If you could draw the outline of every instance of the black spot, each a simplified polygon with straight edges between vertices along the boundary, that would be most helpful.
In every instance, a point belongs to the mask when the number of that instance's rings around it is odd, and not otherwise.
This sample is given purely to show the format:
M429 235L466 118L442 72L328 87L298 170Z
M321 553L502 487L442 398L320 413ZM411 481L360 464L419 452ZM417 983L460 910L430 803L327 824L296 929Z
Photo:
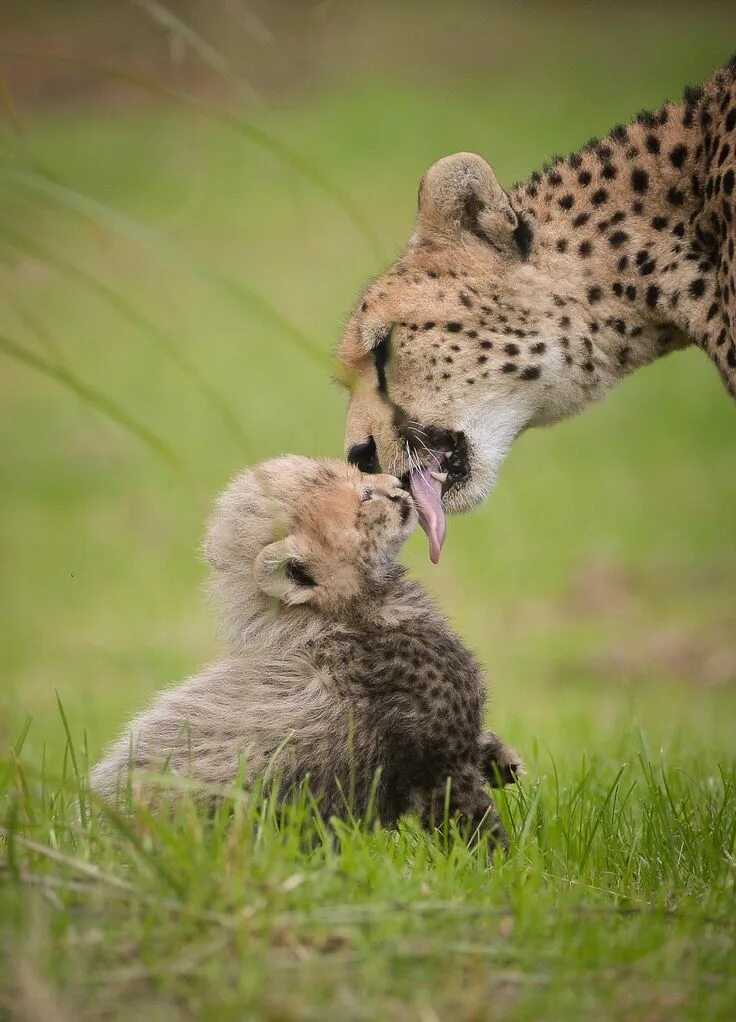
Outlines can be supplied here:
M468 295L460 291L459 298L462 304L467 308L472 308L472 301Z
M629 261L628 256L624 255L618 260L617 267L618 271L623 271L627 269Z
M591 173L587 170L582 170L578 176L578 180L579 184L583 186L587 186L590 182L592 178Z
M476 330L472 329L466 331L466 336L471 339L476 339L478 335Z
M584 258L588 257L591 253L593 248L592 243L587 240L580 243L578 250L580 255L580 256Z
M639 214L643 211L643 204L641 201L637 201L632 204L632 209L634 213Z
M602 296L602 291L600 287L595 285L588 289L587 293L588 301L592 304L600 300Z
M651 225L655 230L660 231L667 227L669 222L667 217L663 216L655 216L651 221Z
M606 189L602 188L597 190L592 194L591 199L592 205L599 206L606 202L608 198L608 193Z
M631 174L631 184L635 192L640 193L646 192L649 184L649 176L647 172L641 168L635 168Z
M694 106L699 102L703 94L703 86L686 86L683 93L683 101L686 106Z
M635 300L637 292L635 285L628 285L626 288L626 297L631 301Z
M436 324L435 321L426 321L423 326L423 329L428 331L434 328Z
M531 365L524 368L520 375L520 379L529 381L537 379L540 375L541 371L539 366Z
M611 130L610 135L612 138L619 142L625 142L628 138L628 134L626 126L618 124Z
M618 280L612 284L611 288L613 292L616 296L622 296L623 292L623 286Z
M556 247L558 252L562 253L566 252L568 245L567 239L563 238L559 238L556 243Z
M614 213L610 219L610 224L615 225L622 222L626 217L626 213L620 210Z
M735 177L733 169L729 169L723 176L722 185L724 193L728 195L732 194L734 187L734 181Z
M636 121L648 127L654 127L657 123L657 118L653 112L645 110L641 110L636 116Z
M489 357L485 355L481 355L477 357L477 363L482 365L486 363Z
M540 341L535 343L530 347L530 351L534 354L542 354L546 351L546 346L545 342Z
M732 131L736 125L736 106L729 111L724 124L727 131Z
M607 180L612 180L616 178L617 174L617 168L612 164L608 163L604 165L601 171L602 177Z
M505 344L503 350L507 355L512 356L518 355L520 350L518 345L514 343Z
M508 374L512 373L516 371L517 367L515 363L507 362L502 365L501 370L502 373Z
M591 373L594 371L594 364L589 360L583 363L582 367L586 372Z
M559 324L561 327L566 328L570 326L570 318L568 315L564 315L560 317Z
M486 339L485 339L480 342L480 347L487 350L491 349L493 345L491 341Z
M711 304L708 310L707 317L707 321L710 321L717 313L719 308L718 304L715 302Z
M618 362L620 366L626 365L629 359L631 348L628 346L623 346L619 351L617 357Z
M672 185L667 192L667 198L670 203L675 206L681 206L684 202L684 193Z
M643 276L651 275L654 271L656 267L656 260L650 259L641 265L639 272Z
M586 212L578 214L574 217L572 222L574 227L579 227L585 224L590 218L590 214Z
M561 208L566 210L570 210L574 204L574 199L573 195L569 193L559 199L558 201Z
M654 308L656 306L660 296L660 289L655 285L651 285L647 288L646 295L646 303L650 308Z
M620 230L613 233L609 238L609 242L614 248L619 247L628 240L629 236L626 232Z
M696 278L691 281L688 287L688 291L691 297L696 298L701 298L705 291L705 280L702 278Z
M660 152L660 142L656 135L648 134L645 142L647 151L655 155Z
M686 145L680 144L672 149L669 155L670 161L674 167L681 168L683 165L687 156L688 149Z
M513 233L513 237L521 256L524 261L528 259L534 235L529 223L523 215L519 214L517 225Z
M673 235L680 238L684 237L685 229L684 225L681 221L675 225L672 231Z
M463 329L463 324L455 321L451 321L446 323L446 329L450 332L454 333L459 332Z

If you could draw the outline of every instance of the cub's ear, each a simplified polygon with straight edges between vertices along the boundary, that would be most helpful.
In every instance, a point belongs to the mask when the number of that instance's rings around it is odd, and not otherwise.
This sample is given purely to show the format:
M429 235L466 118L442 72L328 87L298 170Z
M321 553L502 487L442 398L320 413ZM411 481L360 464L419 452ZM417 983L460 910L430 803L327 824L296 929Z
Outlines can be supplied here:
M259 553L254 563L253 572L256 583L262 591L287 605L295 605L309 602L313 597L317 583L301 555L294 537L290 536L270 544Z
M533 234L529 220L513 207L508 195L498 182L491 167L481 156L471 153L458 153L441 159L430 167L420 182L418 231L420 235L430 231L455 236L469 235L478 239L500 253L528 259Z

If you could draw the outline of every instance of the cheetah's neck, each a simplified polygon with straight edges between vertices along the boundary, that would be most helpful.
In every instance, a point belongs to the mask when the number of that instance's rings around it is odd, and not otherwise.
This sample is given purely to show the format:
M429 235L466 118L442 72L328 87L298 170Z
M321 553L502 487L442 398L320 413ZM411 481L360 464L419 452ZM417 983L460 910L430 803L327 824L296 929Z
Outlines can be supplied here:
M629 125L616 127L606 139L589 143L583 150L544 168L515 190L515 201L537 219L537 245L533 269L553 282L555 310L547 314L557 317L566 365L579 374L580 385L595 398L632 370L690 342L700 345L717 364L731 392L736 394L736 289L731 269L734 247L732 208L736 162L736 90L733 63L712 77L702 90L688 90L681 105L668 103L653 113L642 113Z

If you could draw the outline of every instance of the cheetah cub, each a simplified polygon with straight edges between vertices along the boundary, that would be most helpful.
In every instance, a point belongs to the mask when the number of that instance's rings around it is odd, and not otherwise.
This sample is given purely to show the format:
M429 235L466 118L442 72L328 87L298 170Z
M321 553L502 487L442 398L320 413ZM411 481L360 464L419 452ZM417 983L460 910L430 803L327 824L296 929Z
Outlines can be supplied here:
M371 805L384 825L393 825L404 812L418 812L427 827L442 821L447 803L470 831L482 830L504 845L507 839L485 786L515 781L520 764L517 754L492 733L482 733L485 693L483 675L475 658L448 626L420 586L408 579L395 557L418 521L415 505L395 477L363 474L346 463L285 455L238 476L218 499L205 539L205 556L214 570L212 590L221 611L224 657L186 682L161 694L148 709L135 718L92 773L92 787L109 799L127 785L129 770L166 771L218 786L231 784L242 770L253 781L275 760L282 790L293 790L307 778L325 816L365 813Z

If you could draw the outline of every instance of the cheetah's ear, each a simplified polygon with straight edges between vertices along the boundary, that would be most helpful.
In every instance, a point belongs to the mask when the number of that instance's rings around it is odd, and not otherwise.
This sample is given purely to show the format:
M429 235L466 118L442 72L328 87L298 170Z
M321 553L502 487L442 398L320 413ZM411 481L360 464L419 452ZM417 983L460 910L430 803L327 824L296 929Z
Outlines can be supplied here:
M290 536L270 544L259 553L254 563L253 572L256 583L262 591L287 605L295 605L305 603L312 600L317 583L305 562L294 537Z
M420 182L418 232L420 236L428 231L460 236L465 233L478 239L500 253L528 259L532 236L532 229L528 219L513 207L508 195L499 183L491 167L481 156L471 153L458 153L439 160L430 167Z

